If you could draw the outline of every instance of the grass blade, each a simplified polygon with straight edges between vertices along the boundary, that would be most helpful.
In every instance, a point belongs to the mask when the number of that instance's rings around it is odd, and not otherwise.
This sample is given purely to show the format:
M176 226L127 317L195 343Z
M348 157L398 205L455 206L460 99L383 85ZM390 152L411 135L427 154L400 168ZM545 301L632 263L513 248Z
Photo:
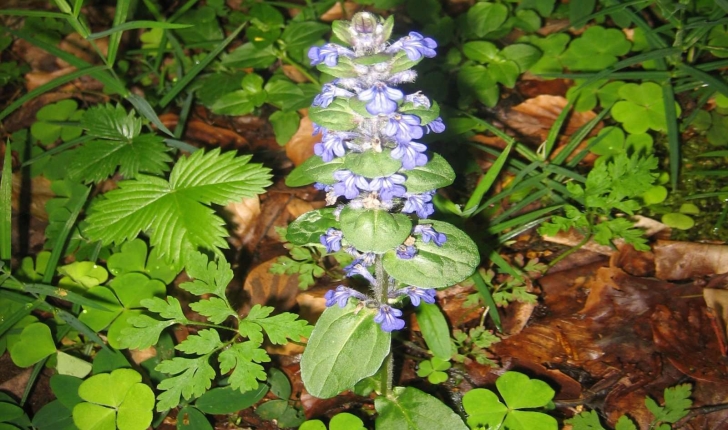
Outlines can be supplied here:
M0 179L0 260L10 260L12 256L11 247L12 219L11 195L12 193L12 163L11 144L7 141L5 149L5 154L3 164L2 176Z
M668 80L662 87L663 98L665 109L665 116L667 128L668 146L669 155L670 175L671 185L673 190L677 190L680 162L680 136L678 128L678 123L677 114L675 106L676 105L673 87Z
M28 380L26 383L22 396L19 403L19 406L23 407L25 404L34 386L35 382L43 369L50 356L47 356L35 364Z
M59 19L66 19L66 15L62 13L55 12L39 11L34 10L14 9L0 9L0 15L13 16L38 17L44 18Z
M700 154L698 157L728 157L728 150L719 150L715 151L712 151Z
M23 290L27 292L44 296L50 296L76 304L104 311L110 311L107 308L77 293L63 288L50 285L38 284L32 283L34 284L23 284Z
M0 337L2 336L9 330L18 322L28 315L43 302L42 299L37 299L31 303L26 305L19 309L11 315L5 317L0 325Z
M562 110L558 116L550 129L546 140L543 145L542 160L548 160L549 156L558 137L560 131L563 125L572 109L573 105L572 101L568 101L566 106Z
M28 101L38 96L54 89L60 86L86 75L90 75L105 70L109 69L105 66L93 66L78 70L74 72L56 78L30 91L23 96L19 98L12 103L0 113L0 121L5 118Z
M468 201L463 212L467 216L472 215L475 210L500 173L508 158L513 145L512 141L496 159L486 174L482 176L479 182Z
M140 113L156 126L159 130L172 137L174 137L173 133L163 124L152 107L147 101L147 100L135 94L130 93L126 98Z
M556 205L536 210L522 215L518 217L490 227L485 231L491 235L495 235L515 226L523 224L527 224L538 218L542 217L544 215L559 209L563 207L563 205Z
M91 188L87 187L85 192L81 195L72 197L69 206L71 212L56 240L44 274L42 282L47 284L52 280L59 260L65 249L66 242L69 234L77 219L79 214L85 204ZM76 201L72 200L76 197Z
M623 2L613 6L603 8L591 14L575 20L571 22L571 27L575 28L579 28L583 27L586 23L593 19L616 12L619 12L629 6L635 5L646 4L651 2L651 0L633 0L631 1Z
M220 44L214 49L201 61L194 66L183 78L179 80L169 92L164 96L160 102L160 106L164 107L180 93L207 65L223 51L228 44L232 42L242 30L246 23L244 23L239 26Z
M122 26L127 19L129 12L130 0L118 0L117 3L113 22L112 29ZM122 32L112 32L110 35L107 53L107 64L111 65L115 64L115 60L121 40ZM87 39L92 40L91 38L92 34L86 37Z
M154 28L169 29L180 29L193 27L192 25L171 23L167 22L162 22L143 20L136 21L132 21L124 23L101 32L93 33L86 38L89 40L93 40L105 37L120 32L136 29Z
M472 277L477 291L478 291L488 308L488 314L499 332L503 331L499 313L491 292L491 291L480 272L476 270Z
M708 85L728 98L728 84L724 81L698 69L682 63L677 65L677 69Z
M91 329L72 314L62 309L56 309L55 311L56 315L80 333L104 349L109 350L109 348L104 341L100 338L96 332Z
M78 145L94 139L94 136L84 135L66 142L65 142L46 151L24 162L20 167L25 167L31 165L36 162L45 157L59 153Z

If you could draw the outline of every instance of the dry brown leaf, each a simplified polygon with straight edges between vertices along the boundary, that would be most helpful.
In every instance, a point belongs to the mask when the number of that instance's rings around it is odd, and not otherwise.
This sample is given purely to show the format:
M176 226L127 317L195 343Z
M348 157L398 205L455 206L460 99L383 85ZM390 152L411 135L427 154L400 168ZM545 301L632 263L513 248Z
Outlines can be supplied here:
M667 241L658 241L652 249L655 254L656 276L661 279L668 280L686 280L698 277L720 274L728 272L728 246L722 245Z
M535 137L542 141L546 139L550 129L557 118L568 102L564 97L551 95L540 95L502 112L498 118L512 128L524 135ZM591 111L585 112L572 112L562 132L564 136L570 136L580 127L596 117L595 113Z
M225 147L229 146L233 146L237 148L248 145L248 141L242 136L231 130L211 125L196 119L192 119L187 122L184 136L186 139L198 141L208 145ZM161 122L167 127L173 129L177 124L179 120L178 114L170 113L160 115Z
M320 16L320 20L324 22L331 22L335 20L348 19L355 13L359 10L360 6L353 2L348 1L344 2L343 1L344 7L342 10L342 2L336 2L330 9ZM346 14L342 13L345 9Z
M98 58L98 56L90 42L85 39L79 34L74 32L65 37L59 44L59 48L88 63L95 63ZM106 55L106 51L108 47L108 41L105 39L94 40L97 47ZM55 61L60 67L65 68L70 66L70 64L59 58Z
M261 212L260 198L257 195L252 197L244 199L241 201L228 204L225 209L231 213L232 217L232 221L235 225L234 234L243 242L245 242L250 232L254 229L256 220L257 220Z
M286 208L291 217L295 219L304 214L317 208L310 202L295 197L287 204Z
M28 91L30 91L47 83L54 79L71 73L77 70L74 66L69 66L51 72L39 71L32 71L25 74L25 86ZM65 89L65 86L60 89Z
M243 287L250 300L246 303L244 313L247 314L248 309L254 305L258 304L266 306L273 306L278 311L285 311L293 308L296 304L296 298L300 290L298 287L298 275L281 275L270 273L269 269L276 262L277 257L264 262L253 269L247 276Z
M314 144L320 142L320 135L312 136L313 130L313 124L306 113L301 119L299 123L299 127L297 131L291 139L285 146L286 154L291 161L297 166L301 164L314 154L313 148Z
M713 326L721 348L721 354L725 356L727 352L728 341L726 334L728 331L728 290L711 288L705 288L703 291L703 296L710 312L710 316L714 321Z
M36 176L30 180L30 190L23 190L23 192L30 192L31 196L30 207L30 212L32 216L45 221L48 217L45 208L47 201L56 196L51 189L51 181L42 176ZM11 205L14 212L19 211L19 201L22 183L22 175L19 173L13 173Z
M295 67L291 65L283 65L282 68L284 73L286 77L297 83L304 83L309 82L309 79Z

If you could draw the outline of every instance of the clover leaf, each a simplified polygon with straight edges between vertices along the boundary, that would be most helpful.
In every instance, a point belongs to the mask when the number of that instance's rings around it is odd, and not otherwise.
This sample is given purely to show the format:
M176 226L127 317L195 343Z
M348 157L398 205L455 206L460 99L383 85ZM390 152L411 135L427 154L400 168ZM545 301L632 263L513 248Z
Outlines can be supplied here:
M240 86L243 88L224 95L215 101L211 108L214 113L224 115L243 115L251 113L254 109L261 106L266 100L267 94L263 89L263 78L259 75L250 72L243 78Z
M645 82L641 84L629 83L619 88L618 92L621 100L614 105L611 112L614 119L622 124L626 132L634 134L644 133L648 130L667 131L667 124L661 86L654 82ZM676 110L679 117L680 107L676 104Z
M522 37L517 41L521 43L527 43L536 47L543 53L538 60L527 69L533 73L550 73L561 72L563 68L562 60L566 46L570 40L569 35L564 33L555 33L543 38L534 35L530 35Z
M564 64L571 70L588 71L600 71L614 64L618 61L618 57L626 54L629 52L631 45L622 31L615 29L606 29L600 26L591 26L578 38L573 40L567 49L564 53L563 60Z
M29 367L42 360L48 356L56 352L55 342L48 325L40 322L35 322L35 317L27 316L12 328L17 329L23 328L19 334L14 335L8 334L7 339L7 348L14 364L19 367Z
M552 417L540 412L529 411L524 409L544 408L550 404L555 392L549 385L542 381L530 378L522 373L509 371L500 376L495 383L505 403L501 402L497 395L490 390L480 388L469 391L463 398L463 406L468 416L467 423L472 428L482 427L491 428L507 428L513 430L549 430L558 428L557 421Z
M80 136L82 132L81 127L70 126L57 124L56 122L69 121L79 121L84 114L84 111L78 110L78 103L74 100L69 99L46 105L37 112L36 117L37 121L33 123L30 129L32 136L39 141L43 145L48 145L60 138L65 142L76 138Z
M450 369L451 365L449 361L441 359L437 357L433 357L432 359L421 362L417 371L417 375L420 377L427 377L429 382L433 384L439 384L448 380L448 374L444 371Z
M154 395L150 387L142 383L142 376L133 369L117 369L110 373L97 374L84 381L79 387L78 394L84 401L75 405L73 409L73 419L76 426L81 430L144 430L150 425L153 417Z
M728 57L728 50L725 48L728 48L728 31L727 26L723 25L719 25L712 28L709 34L708 41L708 45L712 48L716 49L710 49L711 54L715 56L720 58L724 58Z
M610 106L619 99L618 89L625 83L622 81L615 81L607 83L607 81L598 81L582 87L583 80L576 80L575 85L568 90L566 95L569 100L575 100L574 109L579 112L583 112L591 110L595 108L598 100L600 106L605 107Z
M120 276L130 273L137 272L146 274L152 279L156 279L161 281L166 284L171 283L178 273L180 269L166 262L159 254L156 247L147 253L148 249L146 243L140 239L135 239L122 245L121 250L111 255L107 261L107 266L110 272L115 276Z
M349 413L344 412L338 414L331 418L328 428L330 430L365 430L362 420L356 416ZM326 430L326 426L321 420L310 420L303 423L299 428L299 430Z
M70 264L59 267L58 272L64 276L58 283L67 288L74 289L79 293L79 287L83 287L80 292L86 291L85 290L102 284L108 280L108 273L106 269L92 262L86 261L77 261Z
M109 343L113 348L120 348L123 329L133 327L128 320L132 317L143 314L142 300L158 297L163 297L166 291L165 284L158 280L152 279L141 273L128 273L113 279L109 287L101 286L91 288L85 293L86 297L97 302L108 309L107 311L85 307L79 319L96 332L106 329Z
M692 124L695 129L705 133L706 138L711 145L720 146L728 145L728 116L721 114L718 109L709 112L702 110L698 112L695 119ZM718 101L716 97L716 102Z

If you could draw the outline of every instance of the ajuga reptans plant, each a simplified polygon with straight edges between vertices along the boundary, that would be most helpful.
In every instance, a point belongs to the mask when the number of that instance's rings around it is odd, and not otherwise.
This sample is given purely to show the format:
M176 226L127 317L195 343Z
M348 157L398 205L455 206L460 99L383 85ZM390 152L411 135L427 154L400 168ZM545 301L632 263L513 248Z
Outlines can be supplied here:
M333 25L334 34L349 47L331 43L311 48L308 54L311 64L335 79L323 85L322 92L315 98L309 114L320 141L314 148L316 154L292 172L286 180L289 186L314 185L325 192L329 207L305 213L288 227L287 239L294 244L321 244L329 252L344 250L355 258L345 270L348 277L359 276L368 282L368 291L364 292L341 285L326 294L326 310L317 324L302 358L302 377L308 392L319 397L331 397L380 371L382 383L378 390L382 395L391 392L391 367L389 363L391 333L406 326L401 308L408 301L415 306L435 303L435 289L451 286L470 275L479 262L478 250L466 234L448 223L428 219L434 212L432 199L436 189L451 184L455 175L448 163L419 141L426 133L441 133L445 129L437 104L419 92L408 94L397 88L400 84L413 82L417 75L411 68L424 58L435 57L436 42L415 32L388 44L393 22L365 12L356 14L350 22L337 21Z

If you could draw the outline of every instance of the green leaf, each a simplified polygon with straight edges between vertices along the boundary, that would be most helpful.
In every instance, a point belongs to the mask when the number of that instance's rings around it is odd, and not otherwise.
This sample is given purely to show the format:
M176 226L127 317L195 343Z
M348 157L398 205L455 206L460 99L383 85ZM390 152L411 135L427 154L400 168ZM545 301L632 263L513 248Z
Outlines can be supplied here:
M5 154L3 164L2 176L0 180L0 204L2 207L0 210L0 260L11 260L12 208L11 202L12 186L12 157L11 144L7 143L5 149Z
M334 216L335 208L322 208L305 213L299 217L289 225L286 234L286 240L296 245L303 245L320 244L320 236L326 232L330 227L340 227L335 215Z
M337 414L330 419L329 426L329 430L365 430L364 424L360 418L350 413L343 412Z
M155 248L148 254L147 244L142 239L135 239L123 244L120 251L115 253L108 258L107 262L107 266L110 272L117 277L128 273L139 272L144 273L153 279L159 280L166 284L171 283L179 272L179 268L171 266L158 257L158 253Z
M350 107L346 99L339 98L335 98L327 108L317 107L311 107L309 110L309 118L315 123L330 130L339 131L347 131L355 128L358 124L357 115Z
M354 78L358 77L358 73L356 71L355 65L352 60L346 57L340 57L336 65L332 67L328 66L323 63L316 66L319 71L337 78Z
M335 158L329 162L323 162L320 156L312 156L303 163L297 167L286 177L285 182L288 187L296 187L308 185L317 182L330 185L336 182L332 174L336 171L342 169L345 158Z
M638 429L634 423L625 415L624 415L620 417L615 426L615 430L638 430Z
M192 310L206 317L211 322L215 324L220 324L225 321L229 317L237 317L236 312L231 309L226 300L220 298L214 297L212 298L192 303L189 305Z
M674 387L669 387L664 390L664 407L660 407L654 400L649 397L645 399L646 406L655 417L655 422L666 423L675 423L687 415L692 404L690 397L692 393L692 389L690 384L682 384Z
M57 351L57 362L56 369L59 375L68 375L83 378L91 372L92 368L92 364L86 361L69 354L67 354L61 351Z
M222 57L222 65L232 68L239 69L251 68L258 69L263 69L272 65L278 59L272 46L261 49L256 48L252 43L245 43Z
M194 252L187 256L187 273L189 277L194 279L194 281L181 283L179 287L197 296L208 294L213 294L224 299L227 287L232 280L234 275L230 265L226 260L221 259L217 262L209 261L207 256L198 252Z
M438 103L433 100L431 108L425 108L424 106L416 105L413 103L404 103L398 110L400 113L414 115L420 118L420 125L424 126L428 124L440 116L440 111Z
M576 415L572 418L565 421L567 424L571 424L574 430L604 430L599 419L599 415L593 410L591 411L584 411Z
M420 303L416 310L416 316L420 329L428 347L434 356L443 360L449 360L452 354L450 335L450 330L443 314L436 304Z
M477 388L467 392L463 398L463 407L468 415L467 423L472 428L484 427L487 428L499 428L508 412L508 408L498 399L497 395L488 389Z
M407 171L403 172L407 179L404 185L408 193L417 194L441 188L452 184L455 179L455 173L449 163L442 157L438 154L433 154L428 163L423 166L419 166Z
M172 375L177 375L164 380L156 387L164 392L158 396L157 411L162 412L177 406L181 402L181 398L188 400L202 395L211 387L211 381L215 376L215 372L209 363L209 354L192 359L177 357L173 359L164 361L157 366L155 370Z
M248 408L252 406L262 399L268 391L268 386L265 384L259 384L257 388L244 392L228 387L213 388L204 394L196 401L195 406L205 413L210 414L218 415L235 413Z
M79 378L67 375L54 374L50 379L50 385L55 396L67 409L71 410L77 404L84 400L78 395L78 387L82 384L83 380Z
M280 78L272 78L265 84L265 89L268 94L267 102L279 108L285 112L295 111L302 108L306 108L310 106L313 98L303 89L312 84L295 84L288 79Z
M610 112L615 120L621 122L627 133L636 134L644 133L649 130L662 131L667 131L667 123L663 98L662 87L654 82L645 82L641 84L628 83L621 86L617 92L623 100L616 103ZM676 114L680 114L680 107L676 105Z
M117 369L110 373L103 373L92 376L84 381L79 387L78 395L85 401L114 408L117 408L125 399L127 393L133 385L140 383L142 379L140 374L134 370L130 369Z
M167 29L181 29L193 27L191 24L179 24L168 22L148 21L140 20L138 21L131 21L120 25L116 25L109 29L104 31L93 33L86 37L87 40L95 40L117 33L129 30L138 29L154 28ZM113 64L113 59L108 60Z
M302 22L290 22L282 33L281 38L286 44L287 51L296 53L297 51L301 51L308 48L321 38L321 36L330 31L330 26L322 23L310 21Z
M268 373L267 381L270 386L270 390L274 395L280 399L284 400L288 400L291 395L291 385L289 380L285 373L275 368L271 368Z
M466 95L470 97L474 96L478 100L489 107L494 107L499 100L499 90L497 84L485 66L479 65L473 66L464 66L458 71L457 81L461 96Z
M527 44L515 43L517 44L511 44L507 46L501 51L501 55L506 59L514 61L518 66L522 74L524 72L539 61L543 54L539 49L531 45Z
M169 319L173 319L179 322L184 322L186 319L182 311L180 301L173 296L168 296L166 301L158 297L154 297L150 299L145 299L140 301L141 306L146 307L149 311L157 313L164 318Z
M391 334L383 331L373 320L375 314L373 310L363 308L356 312L355 305L351 304L344 308L336 306L326 308L315 326L301 360L301 377L308 392L315 397L324 398L331 398L352 387L359 381L376 373L390 349Z
M419 240L415 244L418 252L413 259L404 260L397 257L394 251L390 251L384 254L383 261L385 269L389 275L404 283L421 287L433 287L438 288L450 286L461 281L471 275L480 261L477 247L468 235L450 224L441 221L425 220L419 224L430 224L439 232L444 233L447 237L447 241L440 248L433 242L425 243Z
M22 368L29 367L42 360L48 356L56 352L55 344L50 329L46 324L40 323L33 323L24 327L20 335L18 340L8 347L12 361L17 366Z
M496 385L505 402L510 409L520 409L545 407L553 398L555 392L549 385L542 381L530 378L522 373L509 371L500 376L496 382Z
M439 430L443 429L454 430L467 429L461 418L451 409L436 398L412 387L396 387L392 397L376 397L375 402L375 407L378 413L376 420L376 429L381 430Z
M92 240L100 240L104 243L119 243L135 238L142 230L149 234L151 242L167 260L173 263L184 261L185 255L199 247L213 250L227 247L224 221L205 205L213 204L222 205L264 192L262 188L270 184L268 170L256 164L249 164L250 156L236 157L232 152L221 155L219 149L208 152L198 151L187 158L179 160L172 170L169 183L162 179L144 176L137 179L119 182L119 188L104 194L105 199L97 200L92 206L85 232Z
M346 240L359 251L381 253L392 250L402 244L411 233L412 225L411 220L406 215L399 213L390 213L384 210L374 209L353 209L346 207L341 212L340 217L341 229Z
M154 394L149 386L139 383L132 386L127 392L124 401L120 406L118 410L117 421L117 427L122 430L144 430L148 428L152 422L154 405Z
M343 167L353 173L369 178L382 177L386 177L396 173L402 166L402 162L391 157L391 150L385 150L381 152L369 151L358 153L348 153L344 158L344 162Z
M252 341L245 341L247 342L235 343L229 348L220 353L219 357L220 365L220 370L223 374L233 370L229 377L230 386L234 389L244 392L256 389L258 386L258 381L266 381L266 374L263 367L257 363L269 362L270 358L264 349L259 348L260 344Z
M223 344L217 331L213 329L200 330L196 335L190 335L174 348L187 354L192 354L203 355L208 354L221 347Z
M464 44L462 49L465 56L470 59L479 63L486 64L494 60L498 57L498 49L496 45L487 41L472 41Z
M480 2L469 8L466 17L467 27L468 31L478 38L483 38L490 32L498 30L505 21L508 15L508 10L505 5L486 2Z
M283 345L287 343L289 338L294 341L299 341L301 336L306 337L311 333L308 329L308 323L304 320L297 319L297 315L292 313L283 313L272 316L267 316L275 309L272 307L266 307L256 304L243 321L241 321L239 329L240 333L252 339L256 337L255 333L263 329L266 333L273 344Z
M246 72L225 73L220 72L211 74L199 78L199 85L196 89L195 94L201 103L210 108L219 99L225 95L240 89L242 79L246 76Z
M197 408L190 406L186 406L179 410L177 417L177 430L213 430L212 426L204 414ZM232 392L234 391L230 390L228 391Z
M33 417L32 423L33 427L42 430L63 430L74 426L72 415L72 410L63 405L60 401L55 400L44 405L41 409L37 411Z
M90 403L84 402L75 406L73 410L73 420L75 425L81 430L116 430L116 414L114 410L109 408Z
M578 38L573 40L563 55L562 60L566 66L572 70L587 71L601 71L618 62L618 57L626 54L630 51L631 44L621 30L615 29L606 29L600 26L591 26Z
M579 21L583 18L589 16L593 12L596 5L596 0L582 0L573 4L569 3L569 20L572 24Z
M291 139L298 129L300 120L298 113L294 111L277 111L270 115L269 120L272 126L276 138L276 142L280 145L284 145Z
M553 33L544 38L541 38L535 35L525 36L519 39L519 42L525 42L535 46L540 49L543 54L537 62L530 66L529 70L533 73L556 73L561 72L563 68L562 61L562 56L570 39L569 35L565 33Z
M122 337L119 340L119 347L131 349L144 349L156 344L162 331L166 328L174 325L177 321L161 321L142 314L143 315L135 315L126 321L134 327L124 327L121 332Z

